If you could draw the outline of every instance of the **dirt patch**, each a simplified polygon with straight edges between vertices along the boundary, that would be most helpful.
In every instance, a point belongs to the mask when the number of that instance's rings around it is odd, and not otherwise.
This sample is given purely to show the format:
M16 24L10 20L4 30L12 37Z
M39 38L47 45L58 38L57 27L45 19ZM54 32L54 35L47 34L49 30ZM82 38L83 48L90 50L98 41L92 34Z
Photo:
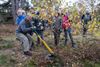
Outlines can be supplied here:
M11 24L7 24L3 25L5 24L0 24L0 36L6 36L13 35L14 34L16 29L16 25Z

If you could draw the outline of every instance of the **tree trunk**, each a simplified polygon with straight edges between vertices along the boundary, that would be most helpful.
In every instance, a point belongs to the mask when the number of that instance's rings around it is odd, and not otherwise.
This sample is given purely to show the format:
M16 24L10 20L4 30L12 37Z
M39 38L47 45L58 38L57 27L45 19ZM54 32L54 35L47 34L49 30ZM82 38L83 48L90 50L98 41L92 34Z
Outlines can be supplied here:
M12 11L13 20L15 23L16 17L16 9L15 4L16 6L15 0L11 0L12 5L12 9L11 7Z
M16 20L16 13L19 7L19 0L11 0L12 8L11 7L13 19L14 23Z

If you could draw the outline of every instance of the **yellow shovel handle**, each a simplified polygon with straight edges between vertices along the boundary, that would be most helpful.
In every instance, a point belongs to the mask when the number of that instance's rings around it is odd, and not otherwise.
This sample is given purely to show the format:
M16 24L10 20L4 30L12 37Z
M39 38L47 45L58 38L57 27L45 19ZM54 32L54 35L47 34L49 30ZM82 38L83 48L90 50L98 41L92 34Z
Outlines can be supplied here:
M52 50L42 38L38 35L37 35L40 40L43 44L48 50L51 54L55 54L54 53Z

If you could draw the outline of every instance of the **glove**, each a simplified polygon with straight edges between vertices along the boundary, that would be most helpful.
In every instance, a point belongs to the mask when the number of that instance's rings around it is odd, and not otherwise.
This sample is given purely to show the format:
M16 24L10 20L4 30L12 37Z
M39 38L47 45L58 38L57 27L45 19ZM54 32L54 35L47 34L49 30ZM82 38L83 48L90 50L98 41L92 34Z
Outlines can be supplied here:
M31 30L34 32L36 29L36 27L34 26L30 28L32 29Z
M62 29L59 29L60 34L62 31Z

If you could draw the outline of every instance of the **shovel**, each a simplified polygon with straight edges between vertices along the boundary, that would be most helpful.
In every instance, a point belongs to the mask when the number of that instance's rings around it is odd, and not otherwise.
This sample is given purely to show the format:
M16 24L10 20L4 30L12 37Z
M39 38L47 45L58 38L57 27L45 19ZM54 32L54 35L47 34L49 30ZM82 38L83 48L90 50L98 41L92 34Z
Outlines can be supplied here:
M56 67L64 67L64 64L62 60L59 55L55 54L54 52L43 39L39 36L37 32L35 30L35 33L40 40L43 44L50 54L49 53L46 57L50 60L53 61L53 65L56 65Z

